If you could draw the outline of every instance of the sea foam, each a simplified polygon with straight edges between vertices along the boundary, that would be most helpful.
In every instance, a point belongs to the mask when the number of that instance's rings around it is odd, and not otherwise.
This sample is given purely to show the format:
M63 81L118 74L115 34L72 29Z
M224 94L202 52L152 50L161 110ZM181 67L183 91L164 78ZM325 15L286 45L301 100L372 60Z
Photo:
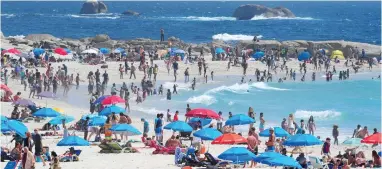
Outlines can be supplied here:
M224 33L222 34L217 34L212 36L212 39L219 40L227 41L231 41L248 40L253 40L254 36L250 35L238 34L232 34ZM260 39L264 37L262 35L258 35L257 38Z
M333 118L341 116L341 112L340 112L333 110L316 111L298 110L294 113L294 114L296 118L300 118L305 119L311 118L309 117L312 116L317 119L324 119Z

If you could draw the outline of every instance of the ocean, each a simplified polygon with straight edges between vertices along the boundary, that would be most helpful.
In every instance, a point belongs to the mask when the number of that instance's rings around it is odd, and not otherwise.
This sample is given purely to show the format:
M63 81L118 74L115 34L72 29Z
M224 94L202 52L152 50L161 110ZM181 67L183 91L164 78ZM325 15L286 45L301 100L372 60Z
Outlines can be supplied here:
M107 34L113 39L121 39L144 38L159 39L159 28L164 28L167 37L172 36L178 37L187 42L199 43L209 42L213 39L220 39L228 41L235 40L251 40L253 36L257 35L263 39L288 40L344 40L362 42L374 44L381 44L381 2L227 2L223 1L217 2L118 2L106 1L109 10L106 14L88 15L79 15L83 1L71 2L19 2L1 1L1 30L7 36L23 36L34 33L47 33L59 37L76 38L91 37L97 34ZM260 4L270 7L283 6L289 8L297 17L292 19L288 18L265 18L261 16L257 16L247 21L238 21L231 16L236 8L244 4ZM141 17L130 17L119 14L127 10L132 10L141 13Z

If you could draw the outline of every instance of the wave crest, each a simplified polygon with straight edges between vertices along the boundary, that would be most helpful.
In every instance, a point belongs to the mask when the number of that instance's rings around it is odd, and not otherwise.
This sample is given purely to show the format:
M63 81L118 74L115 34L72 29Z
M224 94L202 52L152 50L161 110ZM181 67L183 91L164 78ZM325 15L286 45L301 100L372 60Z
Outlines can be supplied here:
M166 82L163 84L163 88L166 89L173 89L174 84L177 85L177 90L190 90L190 85L185 83L178 83L170 82Z
M251 20L315 20L314 18L308 17L296 17L292 18L286 17L266 17L263 15L256 15L258 16L254 16Z
M195 96L190 98L186 101L187 103L200 104L204 104L208 106L209 105L216 103L218 101L215 98L215 97L208 95L202 95L198 96Z
M7 36L10 38L23 39L25 38L25 35L16 35L12 36Z
M14 14L1 14L1 17L10 18L17 16Z
M300 118L307 119L311 117L309 116L312 116L317 119L324 119L333 118L341 116L341 112L339 112L332 110L316 111L298 110L294 113L294 114L296 118Z
M231 34L233 35L226 33L222 33L224 34L217 34L212 36L212 39L218 40L229 41L248 40L253 40L254 36L249 35L237 34ZM257 38L260 39L264 37L262 35L258 35Z
M257 83L253 83L252 86L259 89L268 90L272 90L285 91L290 89L288 89L279 88L268 86L266 83L262 82L255 82Z
M117 19L121 17L117 14L110 13L106 13L104 14L83 14L79 15L75 14L66 15L73 18L83 18L98 19Z

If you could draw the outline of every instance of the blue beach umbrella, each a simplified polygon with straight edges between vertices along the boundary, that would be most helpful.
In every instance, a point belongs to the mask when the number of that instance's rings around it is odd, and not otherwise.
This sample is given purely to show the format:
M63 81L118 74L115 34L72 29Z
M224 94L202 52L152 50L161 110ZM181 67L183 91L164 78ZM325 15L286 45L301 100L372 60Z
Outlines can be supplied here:
M89 125L90 126L101 126L105 125L107 118L104 116L96 116L92 118L90 118Z
M122 48L118 48L114 50L113 53L125 53L125 50Z
M199 130L193 133L193 136L198 137L203 140L214 140L222 135L222 133L216 129L212 128L205 128L200 130Z
M270 166L282 166L289 167L302 168L300 164L294 159L290 157L286 156L281 156L277 157L264 159L261 163L266 164Z
M128 135L138 135L143 134L140 131L131 125L127 124L117 124L113 126L108 130L110 130L116 132L127 132Z
M282 156L280 153L272 152L265 152L259 155L252 159L256 162L260 162L260 163L264 160L270 158L274 158Z
M58 125L62 124L62 121L65 120L65 123L69 123L75 120L75 118L71 116L63 115L59 116L58 116L50 120L49 123L53 125Z
M69 136L65 138L58 142L57 146L90 146L90 143L82 138L81 138L77 136Z
M2 120L1 125L1 131L2 133L6 133L12 131L8 126L7 123L7 121L5 121L3 122Z
M258 52L257 52L252 55L253 58L257 59L261 58L265 55L264 52L260 52L262 51Z
M1 116L1 121L2 123L9 120L8 119L8 118L2 115Z
M94 101L94 104L99 104L105 99L111 95L105 95L103 96L102 96L98 98Z
M297 135L290 136L287 140L283 142L283 145L288 146L308 146L321 145L323 142L319 140L319 139L312 135L308 134L295 134Z
M188 124L182 121L175 121L170 123L165 126L164 125L164 129L176 131L183 132L192 132L193 130L193 128Z
M345 145L350 146L357 146L361 145L361 140L363 139L359 138L350 138L346 140L341 144Z
M233 147L229 149L228 149L218 156L219 159L222 159L232 161L236 164L239 164L244 163L251 160L256 157L255 154L254 154L244 147Z
M221 48L216 48L215 51L216 55L217 54L225 53L225 51Z
M104 108L100 113L99 111L99 115L106 116L110 115L113 112L117 114L122 113L120 112L125 112L125 109L115 105L114 105Z
M310 53L308 52L303 52L298 56L298 60L300 61L304 61L309 60L310 56Z
M40 109L31 115L34 115L32 116L43 117L55 117L60 116L60 113L59 113L51 108L42 108Z
M255 123L255 120L252 118L244 114L236 114L238 115L234 115L225 122L225 125L242 125L246 124Z
M289 133L282 128L280 127L274 127L274 133L276 137L288 137L289 135ZM269 129L267 129L263 131L258 134L262 137L269 137L270 135Z
M196 123L200 121L202 126L205 126L210 124L212 120L213 119L205 118L198 118L194 117L196 118L191 118L189 122L194 123Z
M111 51L107 48L100 48L100 52L104 54L106 54L110 52Z
M100 115L94 114L86 114L88 115L84 115L80 118L83 120L87 120L86 119L88 116L90 120L91 118L99 116Z
M26 132L28 132L28 128L21 122L16 120L9 120L7 121L6 122L6 123L9 129L15 132L19 135L24 138L26 138Z
M36 48L34 49L33 50L33 54L36 56L38 56L44 53L46 51L44 49L40 48Z

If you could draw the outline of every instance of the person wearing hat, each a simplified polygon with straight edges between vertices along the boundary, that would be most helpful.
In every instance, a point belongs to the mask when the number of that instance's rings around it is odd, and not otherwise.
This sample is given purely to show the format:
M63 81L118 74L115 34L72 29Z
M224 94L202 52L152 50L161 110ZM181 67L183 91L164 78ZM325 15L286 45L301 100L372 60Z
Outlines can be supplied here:
M267 146L267 151L275 151L275 145L274 147L275 143L275 137L274 130L271 126L269 129L269 133L270 133L268 141L265 143Z

